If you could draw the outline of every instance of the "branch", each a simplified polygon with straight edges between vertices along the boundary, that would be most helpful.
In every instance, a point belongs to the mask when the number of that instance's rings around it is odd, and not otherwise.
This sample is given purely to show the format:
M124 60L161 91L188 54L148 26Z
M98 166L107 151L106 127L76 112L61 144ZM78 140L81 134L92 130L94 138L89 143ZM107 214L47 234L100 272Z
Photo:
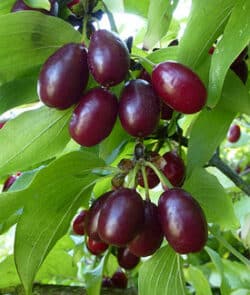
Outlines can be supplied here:
M52 285L35 284L33 288L33 294L36 295L63 295L67 294L74 295L87 295L86 290L84 287L74 286ZM104 289L101 291L101 295L110 295L108 294L117 295L136 295L137 293L136 289L132 288L127 288L129 289ZM8 288L0 289L0 295L23 295L25 294L23 289L22 286L15 286L17 287L12 287Z

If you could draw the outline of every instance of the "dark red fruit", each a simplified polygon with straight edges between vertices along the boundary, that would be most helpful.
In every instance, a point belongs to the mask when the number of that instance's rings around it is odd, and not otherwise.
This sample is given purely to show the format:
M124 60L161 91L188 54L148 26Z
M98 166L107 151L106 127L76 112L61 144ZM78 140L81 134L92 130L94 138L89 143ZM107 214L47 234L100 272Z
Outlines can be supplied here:
M87 215L88 215L88 211L86 210L82 210L75 218L73 222L73 230L75 234L80 235L84 235L85 231L84 226L85 228L85 223Z
M131 135L137 137L144 137L150 135L156 128L159 122L160 116L160 100L154 91L152 87L147 81L141 79L131 80L132 81L127 82L122 92L119 104L119 115L121 123L124 129Z
M39 76L38 85L38 94L42 102L48 106L60 109L65 109L76 103L80 98L87 84L89 75L87 63L87 49L81 44L70 43L63 46L47 59L42 68Z
M114 33L107 30L96 30L91 36L88 53L88 60L89 68L95 80L100 84L107 87L115 85L123 81L125 78L128 72L130 64L130 59L128 49L125 43Z
M105 193L102 195L97 199L94 202L90 208L88 213L88 217L86 219L85 226L86 234L92 239L97 241L101 241L101 240L98 234L98 222L100 214L100 212L104 204L105 203L112 192L111 191L106 193Z
M247 63L243 60L241 61L240 61L236 63L235 62L230 66L231 70L233 70L235 74L239 77L244 84L245 84L248 78L248 68Z
M128 283L128 279L126 275L123 271L116 271L111 278L112 283L115 288L125 289L126 288Z
M117 117L118 107L118 102L116 98L112 93L105 89L101 88L94 88L86 93L81 99L78 105L75 109L72 116L70 123L69 130L72 138L81 145L90 147L95 145L99 143L104 139L110 134L115 123Z
M140 258L131 253L129 249L127 248L118 248L117 258L118 262L119 265L123 268L127 270L133 269L136 265L137 266L140 261Z
M99 216L98 227L98 233L101 239L105 242L112 245L119 246L124 246L130 242L139 232L143 224L144 220L144 208L143 201L140 195L133 189L126 188L122 188L113 192L103 206Z
M148 188L152 189L158 185L160 181L158 177L155 173L150 167L145 167L147 179L148 184ZM137 181L140 186L145 187L143 176L141 170L138 173L137 177Z
M54 15L54 16L58 14L58 5L57 1L53 0L50 0L51 5L51 9L48 11L44 9L39 9L33 8L25 4L23 0L17 0L14 4L11 10L11 12L14 12L26 10L38 11L44 14L50 15Z
M215 50L215 47L213 46L211 46L208 52L210 55L214 55L213 54Z
M8 177L4 183L2 190L4 192L9 190L9 189L17 179L18 178L20 177L21 173L22 172L17 172L17 173L12 175Z
M113 288L114 286L111 278L109 277L104 277L102 280L102 287L105 288Z
M207 92L205 86L196 73L195 73L189 68L179 63L171 61L167 61L159 64L154 67L152 74L152 82L153 86L157 93L163 100L167 104L173 109L179 112L186 114L190 114L195 113L199 111L205 106L207 97Z
M156 205L151 202L146 200L144 203L144 224L142 229L139 233L133 240L133 241L129 243L128 247L131 253L139 257L148 256L153 254L160 246L162 242L163 238L163 234L158 216L158 210Z
M202 209L197 201L187 192L179 188L173 188L175 189L170 189L164 192L161 196L158 203L159 217L165 237L175 251L181 254L185 254L193 252L199 252L205 246L208 236L206 219Z
M4 127L2 126L4 126L6 122L0 122L0 129Z
M139 78L140 79L146 80L147 82L151 83L151 77L149 73L144 69L142 69L140 73Z
M88 238L87 241L87 247L89 251L90 252L94 255L99 255L103 253L108 249L108 245L105 243L94 240L90 238Z
M166 103L162 102L161 105L161 119L166 120L170 120L172 117L173 113L173 109L169 107Z
M163 157L167 163L163 166L162 171L164 174L168 179L173 186L181 186L183 183L185 176L185 165L182 159L174 152L171 151L164 154Z
M234 143L238 141L241 135L241 130L239 125L235 124L233 125L229 128L229 130L227 136L227 140L232 143Z

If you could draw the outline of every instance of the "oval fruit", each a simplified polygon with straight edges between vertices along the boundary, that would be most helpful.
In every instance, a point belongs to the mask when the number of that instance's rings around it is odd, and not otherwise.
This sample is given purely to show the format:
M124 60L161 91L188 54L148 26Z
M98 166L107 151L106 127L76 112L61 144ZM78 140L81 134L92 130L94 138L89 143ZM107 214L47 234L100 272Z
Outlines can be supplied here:
M53 0L50 0L51 7L49 11L44 9L39 9L31 7L25 4L23 0L17 0L12 7L11 12L14 12L26 10L38 11L44 14L51 15L52 15L56 16L58 13L58 5L57 1Z
M87 49L81 44L69 43L59 49L47 59L42 68L39 76L38 85L38 94L42 102L48 106L60 109L65 109L76 103L80 98L88 82L89 73L87 63Z
M125 247L126 248L118 248L117 258L119 266L127 270L133 269L140 261L140 258L131 253L129 249Z
M159 217L165 237L175 251L181 254L185 254L193 252L199 252L205 246L208 236L206 219L202 209L197 201L187 192L179 188L174 188L166 191L161 195L158 203Z
M92 240L101 241L101 240L98 234L98 222L101 210L103 205L104 205L112 191L109 191L100 196L99 198L95 200L90 208L88 213L88 217L86 218L85 227L86 233Z
M233 125L229 128L229 130L227 136L227 140L232 143L234 143L238 141L241 135L241 130L239 125L235 124Z
M91 239L92 238L88 238L86 244L89 251L91 253L94 255L99 255L103 253L107 250L109 246L105 243Z
M130 59L128 49L125 43L120 39L118 35L112 32L102 29L104 30L98 30L92 33L88 51L88 60L89 68L95 80L100 84L107 87L115 85L119 83L125 79L129 69L130 63Z
M90 147L99 143L110 134L115 123L117 117L118 107L118 103L116 97L110 92L105 89L101 88L94 88L86 93L81 99L78 105L75 109L72 115L69 128L70 133L72 138L81 145Z
M152 74L152 83L154 88L157 93L163 100L163 101L173 109L179 112L186 114L190 114L195 113L199 111L205 106L207 97L207 92L205 86L196 73L195 73L189 68L179 63L171 61L167 61L159 64L154 67Z
M128 243L137 235L143 224L144 220L144 208L143 201L140 195L133 189L126 188L122 188L113 192L109 197L102 208L99 218L98 225L98 233L101 239L105 242L112 245L119 246L124 246Z
M162 242L163 238L163 234L158 216L158 210L155 204L151 202L146 200L144 203L144 224L142 229L136 237L129 243L128 247L131 253L139 257L148 256L153 254L160 246Z
M150 135L156 128L159 122L160 116L160 101L158 97L155 93L151 85L147 81L140 79L136 79L127 82L123 90L120 98L119 107L119 115L121 123L124 129L131 135L137 137L144 137Z
M181 186L183 183L185 176L185 165L183 161L175 152L171 151L169 151L163 155L164 161L165 159L166 163L163 167L162 170L164 174L168 179L173 186Z
M73 230L75 234L80 235L84 235L85 233L85 224L88 213L88 211L86 210L82 210L75 218L73 222Z

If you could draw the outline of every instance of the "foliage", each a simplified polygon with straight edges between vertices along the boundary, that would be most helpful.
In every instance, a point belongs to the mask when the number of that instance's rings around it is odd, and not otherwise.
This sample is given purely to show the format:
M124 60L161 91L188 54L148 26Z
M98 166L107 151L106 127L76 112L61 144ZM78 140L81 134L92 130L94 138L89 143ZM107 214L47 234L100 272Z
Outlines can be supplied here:
M0 270L0 289L22 283L27 295L31 294L33 282L84 285L89 295L99 295L103 276L111 276L118 267L117 261L111 248L99 259L90 254L86 248L85 239L74 234L71 228L73 217L83 208L89 208L92 200L111 188L111 178L121 171L116 167L122 158L133 158L134 147L137 141L125 132L118 121L109 136L98 145L88 148L79 145L70 138L68 126L73 109L61 110L51 109L41 104L37 94L37 81L40 69L47 58L65 43L89 41L86 34L87 25L92 24L101 27L105 24L92 15L100 9L108 15L112 28L117 27L119 33L124 39L130 37L120 16L129 13L137 17L143 25L138 29L133 28L133 38L131 58L135 64L139 62L150 74L155 64L169 60L178 61L194 70L206 85L208 96L206 107L196 114L188 115L175 113L170 121L160 121L159 130L143 141L147 149L158 148L161 155L170 149L178 150L184 159L187 169L183 188L195 197L204 211L209 224L209 237L206 247L201 252L182 256L175 252L164 241L161 247L152 257L144 259L130 274L130 286L137 288L140 295L155 294L167 295L172 294L218 294L216 290L225 295L250 294L249 264L250 250L250 206L249 202L250 180L250 79L244 84L230 68L235 59L250 42L249 0L191 1L191 10L185 17L177 18L174 11L183 5L189 5L188 1L149 1L112 0L98 1L82 0L70 10L66 4L71 1L60 0L58 17L49 16L36 11L25 11L10 13L14 0L0 0L0 121L8 121L0 131L0 181L2 185L7 177L19 171L23 173L8 191L0 193ZM233 122L241 126L241 136L239 141L233 144L226 140L227 131ZM69 21L68 16L73 13L83 17L83 32L79 32ZM26 0L31 7L49 9L49 0ZM4 252L6 240L15 230L13 245L9 253ZM160 185L149 194L156 203L163 189ZM118 97L124 84L120 83L111 89ZM139 77L140 70L136 67L130 71L131 77ZM226 166L214 165L213 157L219 157ZM179 39L179 45L168 47L169 41ZM96 85L91 76L86 90ZM91 16L87 8L95 3ZM208 52L213 45L216 49L211 56ZM133 181L133 175L128 175L129 186ZM139 187L141 194L146 193Z

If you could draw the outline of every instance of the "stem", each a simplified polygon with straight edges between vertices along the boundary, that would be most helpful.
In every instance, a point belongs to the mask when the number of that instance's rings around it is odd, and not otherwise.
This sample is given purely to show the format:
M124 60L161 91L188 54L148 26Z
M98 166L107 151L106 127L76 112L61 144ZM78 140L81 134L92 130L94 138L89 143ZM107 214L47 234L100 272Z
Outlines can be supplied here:
M142 166L141 169L142 174L143 178L144 185L145 191L146 200L150 200L149 189L148 184L148 180L147 178L145 166Z
M162 184L169 188L173 188L173 186L169 181L165 175L152 163L147 161L145 161L145 165L151 168L159 178Z
M107 6L104 2L105 1L101 1L105 12L106 13L110 24L111 30L117 33L118 33L118 30L116 25L115 22L113 15L110 11Z
M244 264L248 266L250 266L250 260L249 260L245 257L226 241L218 231L211 226L209 227L210 231L219 242L227 249Z
M137 163L134 168L135 169L132 169L128 175L128 187L131 188L136 188L137 184L136 180L138 171L139 169L139 167L138 163Z

